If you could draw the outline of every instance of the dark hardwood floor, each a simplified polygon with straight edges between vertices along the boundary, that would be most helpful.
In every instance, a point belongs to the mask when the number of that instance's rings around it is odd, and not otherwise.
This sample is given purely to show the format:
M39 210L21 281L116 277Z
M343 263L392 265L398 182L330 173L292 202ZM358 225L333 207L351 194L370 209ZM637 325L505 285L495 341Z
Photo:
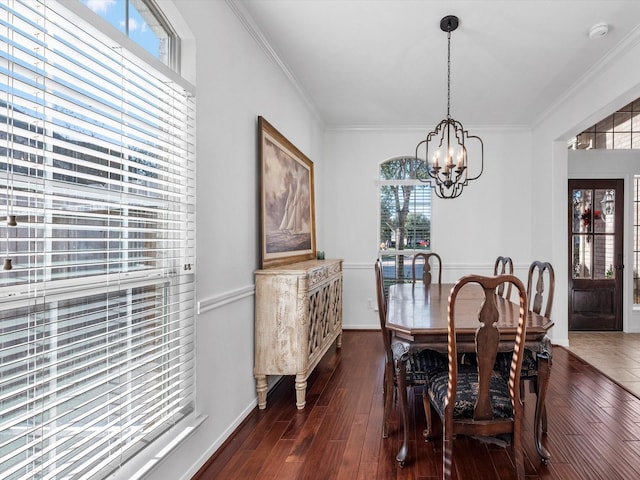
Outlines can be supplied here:
M398 467L395 461L400 439L397 407L388 439L381 438L383 355L380 332L360 331L344 331L342 350L331 349L308 380L306 409L296 411L293 377L286 377L269 395L266 410L255 410L194 478L194 480L266 479L341 479L350 480L435 479L441 476L441 441L425 442L422 438L425 421L419 390L410 395L411 441L409 462L405 468ZM543 439L552 456L549 465L541 465L534 446L532 430L534 396L527 391L524 442L527 479L625 480L640 478L640 400L561 347L555 346L547 404L549 432ZM458 436L454 446L455 463L459 480L512 479L515 475L509 449Z

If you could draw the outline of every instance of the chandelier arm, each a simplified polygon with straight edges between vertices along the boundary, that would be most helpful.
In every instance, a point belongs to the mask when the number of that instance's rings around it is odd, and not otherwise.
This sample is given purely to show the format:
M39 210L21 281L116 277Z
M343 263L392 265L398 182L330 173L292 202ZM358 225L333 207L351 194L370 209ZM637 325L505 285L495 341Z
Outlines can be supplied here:
M415 158L417 162L416 169L416 177L419 181L427 183L431 183L431 179L436 179L436 177L431 171L428 167L428 160L425 160L426 165L425 169L429 178L426 178L420 174L420 170L418 166L422 161L419 156L419 152L420 146L424 144L428 147L428 140L424 139L416 145Z
M467 180L475 180L479 178L482 174L483 173L484 161L483 162L484 156L484 147L482 139L478 136L474 135L468 135L466 131L465 132L467 138L472 138L477 139L480 145L480 163L481 167L479 173L474 177L468 177Z

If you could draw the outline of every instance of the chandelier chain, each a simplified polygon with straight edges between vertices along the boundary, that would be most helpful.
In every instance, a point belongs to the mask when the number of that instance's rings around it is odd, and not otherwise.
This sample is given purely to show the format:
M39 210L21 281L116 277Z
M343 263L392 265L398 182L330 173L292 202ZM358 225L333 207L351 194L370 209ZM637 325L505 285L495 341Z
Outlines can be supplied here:
M447 118L450 119L450 101L451 79L451 28L449 25L447 29L448 49L448 53L447 68L448 72L447 89Z

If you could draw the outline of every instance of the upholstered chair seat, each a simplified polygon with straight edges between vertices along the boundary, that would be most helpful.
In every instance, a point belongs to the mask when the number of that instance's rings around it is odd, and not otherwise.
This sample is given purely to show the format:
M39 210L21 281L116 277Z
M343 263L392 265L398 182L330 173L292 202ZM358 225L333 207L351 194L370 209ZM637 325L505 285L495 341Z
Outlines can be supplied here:
M526 378L536 377L538 374L538 361L536 358L536 353L532 350L528 348L525 348L522 357L522 371L520 378L528 377ZM505 380L509 381L509 370L511 367L511 357L514 352L499 352L496 356L495 370L500 373Z
M429 376L434 372L442 368L447 369L447 355L430 349L414 349L410 351L407 351L408 355L407 370L407 385L412 386L421 386L425 385ZM399 362L399 357L397 357Z
M460 364L458 368L457 387L455 404L453 412L454 419L473 419L474 409L478 396L478 374L477 367L473 365L466 365ZM508 377L506 380L499 372L493 371L490 380L490 390L493 418L513 418L513 411L509 394ZM447 366L431 369L428 390L432 405L438 414L443 418L447 392L449 372Z

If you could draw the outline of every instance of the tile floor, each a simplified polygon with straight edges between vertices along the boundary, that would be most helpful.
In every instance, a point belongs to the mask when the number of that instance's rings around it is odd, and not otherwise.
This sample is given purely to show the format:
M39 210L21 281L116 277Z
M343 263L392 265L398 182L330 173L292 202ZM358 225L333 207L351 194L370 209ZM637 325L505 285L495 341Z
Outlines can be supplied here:
M604 332L569 332L569 345L568 350L580 357L634 395L640 397L640 333Z

